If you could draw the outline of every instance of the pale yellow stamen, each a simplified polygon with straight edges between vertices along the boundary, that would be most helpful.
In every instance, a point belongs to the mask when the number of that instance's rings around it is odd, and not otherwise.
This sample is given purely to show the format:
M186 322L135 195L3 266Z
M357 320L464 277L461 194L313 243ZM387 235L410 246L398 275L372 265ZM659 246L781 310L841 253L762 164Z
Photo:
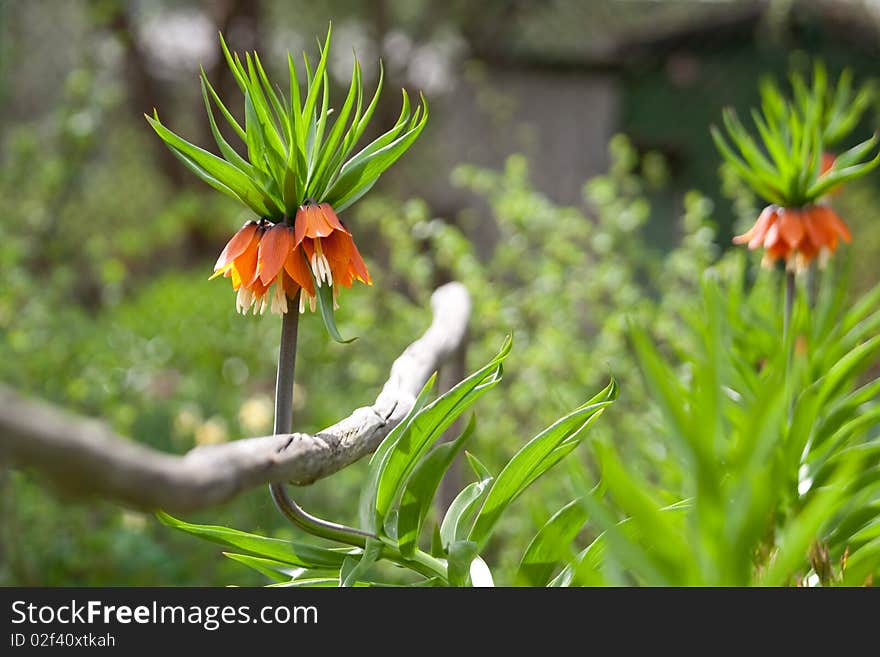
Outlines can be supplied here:
M276 283L273 289L271 304L271 312L274 314L282 315L288 312L287 294L280 283Z
M250 307L254 304L254 296L251 290L244 287L240 287L236 299L236 306L239 313L245 314Z
M325 280L329 286L333 286L332 274L329 263L323 251L320 238L315 238L314 243L315 249L311 258L311 266L319 287Z

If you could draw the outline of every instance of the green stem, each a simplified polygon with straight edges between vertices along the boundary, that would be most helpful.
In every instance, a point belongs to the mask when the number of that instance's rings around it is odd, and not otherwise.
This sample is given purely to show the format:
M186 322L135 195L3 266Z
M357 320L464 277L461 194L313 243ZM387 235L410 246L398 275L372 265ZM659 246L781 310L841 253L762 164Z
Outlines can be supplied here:
M447 564L442 560L432 556L417 548L411 556L405 556L400 552L396 543L388 537L382 537L378 539L383 543L382 556L387 559L402 566L407 567L428 577L439 577L445 582L448 578Z
M275 394L275 407L274 434L289 434L292 430L292 412L299 313L298 312L299 293L292 299L288 299L289 311L283 315ZM366 538L374 536L362 530L327 521L310 515L289 496L284 483L270 483L270 492L278 510L293 523L308 533L324 538L359 547L365 547Z
M788 417L790 422L792 418L794 407L794 399L792 373L795 339L792 334L792 320L793 308L796 292L796 275L794 271L786 271L786 279L783 334L783 346L786 351L785 380L785 392L788 402Z
M786 271L786 281L785 298L783 336L785 344L788 344L790 336L790 328L794 301L796 290L795 271ZM789 361L791 357L791 350L789 350Z
M815 260L810 263L807 273L807 285L809 309L814 309L817 303L819 283L819 277L820 273L817 268Z

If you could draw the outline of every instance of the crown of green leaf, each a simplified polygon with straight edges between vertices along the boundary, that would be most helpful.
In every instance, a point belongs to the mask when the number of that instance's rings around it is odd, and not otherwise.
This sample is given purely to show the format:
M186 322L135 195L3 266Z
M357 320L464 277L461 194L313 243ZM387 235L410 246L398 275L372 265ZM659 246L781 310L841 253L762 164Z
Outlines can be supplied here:
M836 86L829 85L827 70L821 61L816 61L813 70L812 86L808 87L805 78L798 72L793 72L789 78L795 101L801 112L806 114L812 98L821 99L822 138L826 147L834 145L851 133L875 98L875 84L872 79L864 83L855 93L852 88L853 76L851 69L845 69L841 74ZM765 111L769 105L776 104L783 96L775 83L768 78L761 82L761 96Z
M880 164L880 153L870 158L877 141L877 134L837 156L829 171L821 172L822 158L826 145L836 142L852 131L870 101L873 87L866 85L852 98L851 73L844 72L835 90L829 88L824 68L817 65L811 90L800 76L791 76L794 100L787 100L774 83L765 81L761 87L762 103L761 110L752 109L752 117L760 138L759 142L748 132L733 110L726 107L723 113L724 126L736 153L717 127L711 127L712 137L723 158L755 192L769 202L786 207L796 207L813 203L838 185L863 175Z
M244 97L244 128L225 106L202 69L201 85L211 129L222 158L183 139L162 124L157 113L147 119L160 137L185 166L214 188L242 202L258 215L276 221L294 215L298 206L308 199L329 203L339 213L361 198L384 172L409 148L422 131L428 118L427 105L422 96L420 106L413 108L404 89L400 117L392 128L352 156L353 151L372 117L382 89L383 75L381 69L375 93L365 109L361 69L356 57L348 93L334 120L330 122L329 87L327 63L331 34L329 28L317 66L313 69L305 52L303 56L306 78L305 93L301 94L297 69L292 56L288 53L289 89L287 96L271 83L256 52L246 53L244 62L229 50L221 34L221 43L226 60ZM246 147L248 157L242 157L224 138L217 124L214 106Z

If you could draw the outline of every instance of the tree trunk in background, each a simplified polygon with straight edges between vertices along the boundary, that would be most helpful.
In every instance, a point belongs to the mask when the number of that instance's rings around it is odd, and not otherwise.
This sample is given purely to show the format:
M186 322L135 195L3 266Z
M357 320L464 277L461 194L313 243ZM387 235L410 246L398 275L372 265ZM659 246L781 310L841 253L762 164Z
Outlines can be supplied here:
M125 73L129 102L136 113L151 113L154 107L168 107L172 95L167 87L168 83L156 77L150 70L128 5L117 0L116 9L108 27L116 34L125 50ZM203 0L202 10L224 36L231 49L239 51L254 50L257 46L261 11L259 0ZM227 102L238 94L234 79L225 62L218 38L216 44L217 54L212 65L206 69L209 79L223 100L234 114L241 114L237 104ZM189 184L194 180L170 151L160 141L154 140L153 146L159 168L175 189ZM198 143L212 150L213 139L208 121L198 121L203 131ZM198 94L193 108L197 115L202 115L204 111L202 97Z
M222 33L230 50L242 53L248 51L259 50L261 18L261 9L259 0L202 0L203 12L210 18L216 27L215 32ZM238 96L239 92L237 84L227 64L218 38L215 43L216 53L213 64L205 69L209 80L227 107L239 120L243 120L243 112L240 102L233 102ZM209 123L202 121L204 144L211 146L214 142ZM238 140L230 140L231 144L244 156L246 148ZM197 99L197 112L203 113L203 101L200 95Z
M154 77L148 69L142 47L139 42L137 32L129 12L129 6L123 2L117 2L108 27L117 37L125 52L125 80L127 84L128 100L134 112L138 114L142 113L151 114L154 108L168 106L165 102L166 96L162 83ZM182 187L186 182L183 168L172 153L159 141L153 140L153 148L160 170L175 188Z

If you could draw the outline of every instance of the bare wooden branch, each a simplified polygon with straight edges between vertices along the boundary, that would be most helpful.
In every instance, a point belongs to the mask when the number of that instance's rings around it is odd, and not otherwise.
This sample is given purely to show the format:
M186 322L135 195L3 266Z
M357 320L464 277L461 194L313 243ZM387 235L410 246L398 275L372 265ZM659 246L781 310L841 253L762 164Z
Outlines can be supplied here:
M373 451L409 411L424 383L458 347L465 335L470 309L470 297L462 284L450 283L437 289L432 296L433 322L426 332L406 349L392 365L389 378L373 406L357 409L348 417L313 436L299 433L243 439L224 444L199 447L182 456L167 454L115 434L104 423L68 413L45 402L27 399L10 389L0 386L0 461L40 471L65 488L99 496L139 508L187 511L219 504L252 487L272 482L288 482L305 485L334 473Z

